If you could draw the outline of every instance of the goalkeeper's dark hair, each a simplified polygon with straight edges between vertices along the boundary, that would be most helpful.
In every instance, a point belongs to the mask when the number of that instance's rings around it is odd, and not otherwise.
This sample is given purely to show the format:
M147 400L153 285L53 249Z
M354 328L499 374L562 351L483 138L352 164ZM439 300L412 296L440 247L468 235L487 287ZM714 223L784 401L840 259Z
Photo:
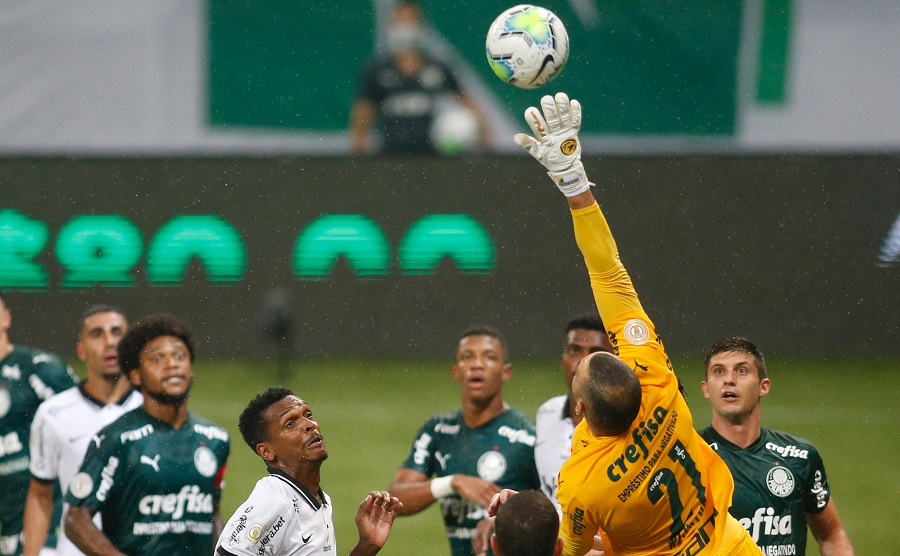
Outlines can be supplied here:
M567 334L571 331L577 329L592 330L601 332L607 334L601 318L598 313L589 311L573 315L567 322L565 332Z
M470 326L463 331L459 336L457 340L457 344L465 338L472 336L488 336L497 340L503 349L504 353L504 359L508 358L508 349L505 337L496 327L484 324L479 324Z
M498 547L503 556L553 556L556 547L559 528L559 519L556 509L544 494L536 490L525 490L511 497L498 508L495 523L495 533Z
M608 436L615 436L626 430L638 415L642 396L641 385L634 370L618 357L599 352L588 360L586 379L579 381L578 390L575 394L584 403L585 417L594 432Z
M167 313L158 313L143 317L135 323L121 339L117 349L120 367L126 373L140 368L140 355L146 344L155 339L164 336L172 336L181 340L188 349L191 363L195 358L195 342L193 334L189 326L179 318Z
M283 388L270 388L255 397L242 412L239 418L238 426L244 440L255 453L256 447L259 443L269 440L268 424L263 417L263 413L276 402L294 394L291 390Z
M710 362L713 357L721 353L732 352L746 353L753 356L758 372L759 379L767 378L767 372L765 359L763 354L756 345L746 338L737 336L719 338L709 349L706 356L704 366L706 372L708 372Z

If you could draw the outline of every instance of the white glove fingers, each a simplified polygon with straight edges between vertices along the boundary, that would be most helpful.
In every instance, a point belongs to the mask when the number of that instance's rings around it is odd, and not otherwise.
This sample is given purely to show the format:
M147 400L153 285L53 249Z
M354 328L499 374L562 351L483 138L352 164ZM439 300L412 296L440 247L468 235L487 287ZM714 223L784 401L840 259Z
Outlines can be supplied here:
M520 146L528 152L534 156L534 151L539 147L539 142L533 137L527 134L523 133L516 133L513 138L514 142Z
M559 115L559 110L556 102L553 96L546 95L541 98L541 105L543 113L549 127L549 132L554 133L560 131L561 127Z
M567 95L562 92L558 92L555 97L555 102L557 107L561 129L566 130L571 128L572 118L570 101Z
M525 112L524 117L526 122L532 131L535 139L540 142L546 142L548 140L548 124L542 115L540 110L534 107L529 107Z
M572 126L576 131L580 129L582 122L582 109L581 105L579 101L573 99L570 105L570 109L572 120Z

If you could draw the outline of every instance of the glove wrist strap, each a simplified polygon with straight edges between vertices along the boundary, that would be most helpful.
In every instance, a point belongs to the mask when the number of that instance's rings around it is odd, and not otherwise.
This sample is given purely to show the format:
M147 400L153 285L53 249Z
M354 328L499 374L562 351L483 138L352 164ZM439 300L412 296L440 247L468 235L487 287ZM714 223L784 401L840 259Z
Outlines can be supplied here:
M575 161L572 166L565 170L559 172L549 171L548 174L560 191L567 197L573 197L585 192L591 187L595 185L588 180L581 161Z

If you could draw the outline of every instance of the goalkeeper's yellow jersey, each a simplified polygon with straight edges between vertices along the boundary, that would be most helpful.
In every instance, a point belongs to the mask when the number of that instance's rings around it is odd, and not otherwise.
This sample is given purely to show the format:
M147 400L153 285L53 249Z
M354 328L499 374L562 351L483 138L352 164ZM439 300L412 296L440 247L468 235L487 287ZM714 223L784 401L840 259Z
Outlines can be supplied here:
M565 555L583 555L591 545L593 536L602 529L615 555L693 555L731 554L737 544L746 545L743 528L730 526L725 533L733 487L732 477L725 464L694 430L691 413L678 388L678 381L652 322L642 308L627 273L620 262L616 246L602 213L597 205L572 211L577 241L587 264L597 306L617 355L634 369L642 386L641 412L625 433L615 437L594 437L584 420L576 427L571 457L562 466L558 480L558 498L563 514L560 529ZM758 553L750 539L749 546Z

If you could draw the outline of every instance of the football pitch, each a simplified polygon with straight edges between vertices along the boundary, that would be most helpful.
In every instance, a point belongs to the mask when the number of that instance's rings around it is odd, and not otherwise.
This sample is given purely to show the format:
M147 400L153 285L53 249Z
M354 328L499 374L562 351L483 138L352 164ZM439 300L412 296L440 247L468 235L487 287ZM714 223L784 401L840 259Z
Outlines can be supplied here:
M192 410L224 426L232 434L232 450L222 502L222 514L226 520L265 473L264 463L241 440L237 427L237 416L253 396L271 386L287 386L309 403L321 426L329 456L322 468L322 487L333 498L339 555L348 553L358 538L353 520L358 504L371 489L387 489L416 432L428 416L459 407L459 389L449 376L450 357L442 361L413 359L387 360L316 359L292 361L286 375L275 361L199 360L195 367L196 381L190 404ZM763 403L763 425L811 440L822 453L838 512L858 554L900 554L900 535L896 535L896 508L890 504L900 491L900 476L892 467L900 458L900 402L900 359L768 359L772 390ZM565 392L557 360L545 359L513 359L514 373L504 392L505 400L531 416L545 399ZM436 504L416 516L399 518L382 555L440 555L449 553ZM686 388L696 427L702 428L710 423L710 409L701 392L702 360L675 361L675 368ZM807 552L817 554L816 544L810 536Z

